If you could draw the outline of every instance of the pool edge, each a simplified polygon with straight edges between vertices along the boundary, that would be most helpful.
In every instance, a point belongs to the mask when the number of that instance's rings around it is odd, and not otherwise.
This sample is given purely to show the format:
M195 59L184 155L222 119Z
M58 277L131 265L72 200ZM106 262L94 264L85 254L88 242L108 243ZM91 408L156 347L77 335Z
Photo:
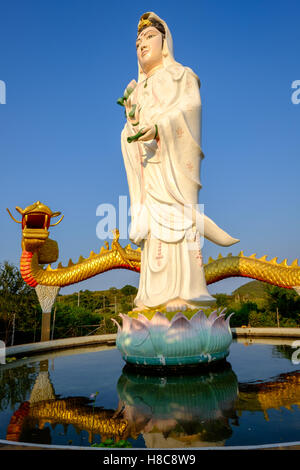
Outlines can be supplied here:
M109 451L105 448L101 448L78 446L56 445L39 444L20 442L9 441L0 439L0 450L26 450L44 450L59 450L78 451L82 450L89 451ZM207 447L192 447L176 448L176 451L180 450L189 452L193 450L221 450L219 451L234 450L300 450L300 441L294 441L296 442L291 442L257 445L235 446L213 447L215 446ZM174 451L174 448L166 448L162 449L154 448L131 448L125 449L111 448L110 452L123 451L142 451L146 452L150 450L157 451L166 450Z
M29 343L13 346L7 346L5 351L7 357L13 356L20 357L26 353L26 355L33 355L42 352L46 352L54 350L76 348L82 346L97 345L102 344L111 345L115 345L116 343L117 334L108 334L104 335L98 335L67 338L59 339L43 342ZM300 328L267 328L237 327L231 328L233 338L241 337L250 338L300 338Z
M76 348L82 346L87 346L103 344L110 345L115 345L116 339L117 334L108 334L106 335L99 335L67 338L35 343L30 343L19 345L6 347L5 353L7 357L13 356L18 357L24 355L26 352L26 355L32 355L40 353L45 352L62 349L67 349Z

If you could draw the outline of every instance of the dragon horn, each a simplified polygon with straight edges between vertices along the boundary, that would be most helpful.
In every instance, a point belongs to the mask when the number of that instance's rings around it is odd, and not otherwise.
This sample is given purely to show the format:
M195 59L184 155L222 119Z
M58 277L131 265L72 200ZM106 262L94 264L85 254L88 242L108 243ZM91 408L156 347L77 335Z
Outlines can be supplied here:
M7 207L6 211L7 210L11 218L17 223L21 224L22 222L15 219Z
M50 224L50 227L52 227L56 226L63 220L64 216L63 214L62 216L56 223L52 224ZM60 214L61 213L57 213L57 215L53 215L52 214L52 218L54 216L54 217Z

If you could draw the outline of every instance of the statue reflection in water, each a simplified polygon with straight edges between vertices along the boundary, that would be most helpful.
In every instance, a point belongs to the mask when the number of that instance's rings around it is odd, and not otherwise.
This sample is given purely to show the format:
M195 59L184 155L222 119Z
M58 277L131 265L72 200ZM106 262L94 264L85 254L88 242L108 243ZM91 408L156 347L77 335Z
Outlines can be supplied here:
M107 439L113 439L116 443L121 440L143 438L147 447L193 447L223 445L232 433L230 420L237 421L235 406L238 395L238 379L227 362L221 371L211 372L201 375L173 376L163 377L139 375L125 367L117 385L119 404L116 410L93 406L91 400L86 397L74 397L60 398L55 393L48 369L48 361L43 361L27 402L23 402L12 418L8 427L6 439L10 440L51 444L51 430L59 424L64 425L65 435L69 424L80 434L83 430L88 432L88 442L93 443L98 435L102 443ZM87 441L79 443L87 445Z
M117 384L118 404L117 409L106 409L97 405L89 398L84 396L72 397L61 397L55 393L49 370L48 361L41 361L34 381L29 381L24 370L24 381L19 377L18 384L22 384L22 397L29 397L27 401L23 401L13 415L7 428L6 440L47 444L70 444L70 435L73 440L72 445L87 445L112 439L114 443L129 439L132 445L139 447L156 448L209 447L224 446L233 433L233 426L239 426L239 419L243 412L263 412L265 420L269 421L268 410L283 407L290 411L293 405L300 405L300 371L282 374L268 381L253 383L238 383L236 375L227 361L217 370L195 375L175 376L154 376L138 374L125 365ZM8 373L12 379L13 368L1 371L0 383L8 383ZM20 366L33 378L33 367L31 362L28 367ZM7 401L12 408L16 402L12 397ZM65 433L58 433L57 425L62 425ZM98 397L101 403L101 392ZM21 368L17 367L16 372Z
M171 376L163 377L139 375L125 368L119 380L117 388L119 397L119 411L123 410L123 415L129 424L128 433L135 438L142 434L147 448L163 448L217 446L223 446L232 433L230 421L237 421L235 406L238 395L238 384L236 376L228 363L225 370L198 375Z

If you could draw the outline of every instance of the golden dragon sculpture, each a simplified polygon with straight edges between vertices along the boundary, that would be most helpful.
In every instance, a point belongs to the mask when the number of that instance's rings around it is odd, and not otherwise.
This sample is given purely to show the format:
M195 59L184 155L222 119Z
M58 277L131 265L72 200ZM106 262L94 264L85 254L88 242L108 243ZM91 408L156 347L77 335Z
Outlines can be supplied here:
M22 253L20 263L20 271L25 282L32 287L39 285L62 287L77 283L112 269L128 269L136 272L140 271L141 252L140 248L134 249L129 245L122 247L119 242L119 231L115 229L111 248L107 241L98 254L91 252L88 258L80 256L77 264L70 260L67 267L62 266L60 262L56 268L52 268L51 264L57 261L59 254L57 242L49 238L49 227L57 225L62 221L63 215L56 224L51 224L51 219L60 215L60 212L52 212L49 207L38 201L23 210L19 207L15 207L22 217L21 221L16 220L7 208L7 210L14 221L22 225ZM206 282L210 284L231 277L246 277L266 282L278 286L290 289L294 288L300 295L300 267L296 258L289 266L285 258L281 263L277 263L277 257L267 261L267 255L257 259L255 254L245 256L242 251L234 257L231 253L225 257L220 254L216 260L210 258L204 266ZM45 269L44 264L49 264Z
M91 439L91 434L100 434L103 440L114 437L116 442L123 438L129 425L126 419L117 417L115 410L108 410L97 407L92 408L89 404L89 400L83 397L72 397L60 399L46 400L32 404L29 402L23 402L11 418L10 422L7 429L6 440L19 441L22 433L26 428L35 427L36 421L38 422L39 429L43 429L46 422L54 425L58 423L66 425L71 424L77 428L88 431Z

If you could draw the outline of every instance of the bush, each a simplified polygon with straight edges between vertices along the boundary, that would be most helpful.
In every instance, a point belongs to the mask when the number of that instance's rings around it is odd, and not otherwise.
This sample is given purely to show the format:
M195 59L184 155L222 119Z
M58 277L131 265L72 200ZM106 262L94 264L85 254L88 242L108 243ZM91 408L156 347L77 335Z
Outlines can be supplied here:
M218 308L221 307L228 307L231 301L231 296L229 296L226 294L215 294L214 296L216 299L216 305Z
M280 327L295 328L299 327L299 323L294 319L288 318L282 318L284 319L280 319Z
M249 315L249 324L253 327L276 327L277 325L276 314L271 312L265 311L257 312L259 311L251 311Z
M76 307L62 304L58 303L56 309L55 325L54 334L54 338L60 338L84 335L93 330L94 325L100 325L101 321L104 318L98 314L86 309L82 307ZM91 325L91 329L83 328L83 326Z
M235 312L231 320L231 327L240 327L244 325L248 325L249 324L249 320L250 312L257 312L258 307L256 303L248 301L249 302L244 302L240 303L240 307L235 309L232 305L228 310L228 314L232 312L232 311ZM239 304L235 304L236 306Z

